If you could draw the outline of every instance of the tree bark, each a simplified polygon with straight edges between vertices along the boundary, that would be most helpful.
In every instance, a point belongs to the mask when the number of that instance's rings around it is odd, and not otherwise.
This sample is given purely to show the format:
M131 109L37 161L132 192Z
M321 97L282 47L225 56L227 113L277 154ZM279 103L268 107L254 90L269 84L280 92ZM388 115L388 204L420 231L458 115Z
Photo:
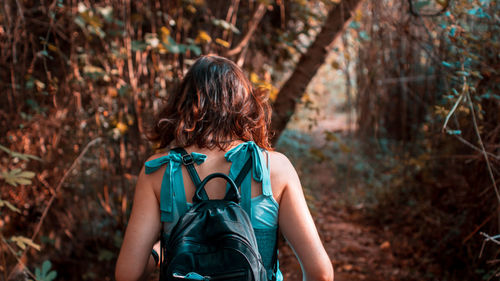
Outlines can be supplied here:
M320 32L306 52L301 57L293 73L280 90L273 105L273 111L271 127L274 132L272 143L276 143L294 112L297 103L304 93L307 86L327 57L329 49L333 42L344 28L345 24L350 18L352 13L357 7L361 0L344 0L330 10Z

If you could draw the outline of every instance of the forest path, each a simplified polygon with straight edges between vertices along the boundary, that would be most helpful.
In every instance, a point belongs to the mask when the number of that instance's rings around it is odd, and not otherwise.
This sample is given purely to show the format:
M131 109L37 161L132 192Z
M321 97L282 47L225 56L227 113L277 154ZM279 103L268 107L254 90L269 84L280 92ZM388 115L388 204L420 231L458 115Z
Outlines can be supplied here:
M379 281L384 280L401 280L403 273L397 266L391 250L390 234L372 226L361 223L362 217L361 210L353 208L349 210L345 207L338 207L337 195L331 191L325 191L315 203L316 209L312 212L317 227L326 250L332 261L334 268L336 281L357 280ZM282 242L280 248L280 268L286 281L302 280L301 270L293 252L286 243Z
M363 206L351 206L339 202L346 202L346 193L339 190L343 186L350 185L332 175L332 169L327 163L317 163L311 170L315 171L314 179L320 183L315 186L321 186L320 190L311 190L315 195L313 200L308 200L313 217L326 250L333 263L335 274L335 281L360 280L374 281L391 280L409 280L410 273L408 269L403 269L404 261L396 259L393 254L392 243L394 235L389 231L369 224L363 213ZM311 147L321 148L325 142L325 131L335 132L340 134L355 129L355 124L349 125L349 120L346 114L335 112L326 119L320 120L309 134L312 138ZM281 241L279 258L280 266L285 281L301 281L302 277L300 266L293 252L286 242Z

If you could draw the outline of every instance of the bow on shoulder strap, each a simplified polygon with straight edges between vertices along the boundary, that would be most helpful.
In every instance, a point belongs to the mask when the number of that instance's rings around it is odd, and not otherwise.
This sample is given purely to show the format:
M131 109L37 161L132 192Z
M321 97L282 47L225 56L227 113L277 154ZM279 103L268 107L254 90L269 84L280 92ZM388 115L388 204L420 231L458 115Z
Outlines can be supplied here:
M232 162L229 174L230 177L234 179L242 169L247 160L250 158L252 159L252 169L251 169L254 180L262 183L262 191L264 196L272 196L272 191L270 187L270 181L269 172L265 164L265 159L261 151L261 148L252 141L247 141L228 151L225 155L226 161ZM246 177L241 186L242 200L242 206L250 216L251 204L251 182L250 177Z
M230 176L235 176L243 166L248 158L251 157L252 159L252 174L255 181L260 182L264 185L270 185L269 172L266 165L264 165L265 159L261 151L261 148L252 141L249 141L234 148L226 153L225 156L226 160L232 162L232 165L230 171ZM263 190L263 194L266 196L272 196L272 192L269 190Z
M179 212L179 216L187 212L187 208L182 173L181 167L182 165L182 156L177 152L171 150L169 154L149 161L145 162L145 173L150 174L158 170L162 165L169 164L165 170L161 185L160 202L161 222L172 222L174 217L173 208L174 198ZM192 153L193 161L198 165L202 163L206 160L206 155L194 152Z

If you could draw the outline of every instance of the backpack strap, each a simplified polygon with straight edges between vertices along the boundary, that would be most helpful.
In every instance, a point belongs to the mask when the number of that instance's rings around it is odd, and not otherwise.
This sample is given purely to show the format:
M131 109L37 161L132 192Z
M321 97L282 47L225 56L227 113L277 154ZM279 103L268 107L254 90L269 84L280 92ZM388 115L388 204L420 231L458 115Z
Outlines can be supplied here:
M250 170L252 166L252 160L253 159L249 158L234 181L236 185L237 186L239 187L250 171Z
M242 197L241 205L242 207L248 215L250 218L251 216L251 189L248 183L245 185L245 189L242 185L244 181L246 182L250 181L250 185L251 185L251 181L250 172L252 165L252 160L250 157L245 163L245 164L239 173L234 181L237 187L240 187L241 193L241 199Z
M196 190L199 188L201 181L200 177L195 168L194 163L194 159L192 155L187 152L184 148L179 147L177 148L172 149L181 155L182 163L186 168L196 188ZM207 200L209 199L207 194L204 188L201 192L201 196L203 200Z

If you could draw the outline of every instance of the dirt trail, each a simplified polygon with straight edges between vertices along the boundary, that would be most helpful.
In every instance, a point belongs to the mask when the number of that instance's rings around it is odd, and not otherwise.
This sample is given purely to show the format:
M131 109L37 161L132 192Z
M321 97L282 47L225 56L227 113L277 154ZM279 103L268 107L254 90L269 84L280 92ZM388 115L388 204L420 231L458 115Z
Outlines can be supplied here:
M395 260L392 254L389 234L370 226L359 223L361 215L360 210L348 210L335 206L337 201L333 192L326 192L321 196L322 200L315 203L316 210L313 214L322 240L334 266L336 281L355 280L402 280L404 274L399 268L395 267ZM280 267L286 281L302 280L301 270L293 252L286 243L282 243L280 250Z
M363 223L362 209L345 207L338 203L341 193L336 191L336 187L343 184L331 178L331 172L328 166L319 164L313 170L317 171L315 178L325 190L318 190L312 213L321 238L334 267L335 275L335 281L358 280L378 281L395 280L409 280L410 272L406 269L401 269L401 263L396 260L393 254L392 243L394 235L387 231ZM349 129L346 115L338 113L328 119L321 120L310 134L316 147L321 147L325 141L324 131L330 131L340 133ZM300 266L293 252L285 242L281 240L280 253L280 268L283 273L285 281L303 280Z

